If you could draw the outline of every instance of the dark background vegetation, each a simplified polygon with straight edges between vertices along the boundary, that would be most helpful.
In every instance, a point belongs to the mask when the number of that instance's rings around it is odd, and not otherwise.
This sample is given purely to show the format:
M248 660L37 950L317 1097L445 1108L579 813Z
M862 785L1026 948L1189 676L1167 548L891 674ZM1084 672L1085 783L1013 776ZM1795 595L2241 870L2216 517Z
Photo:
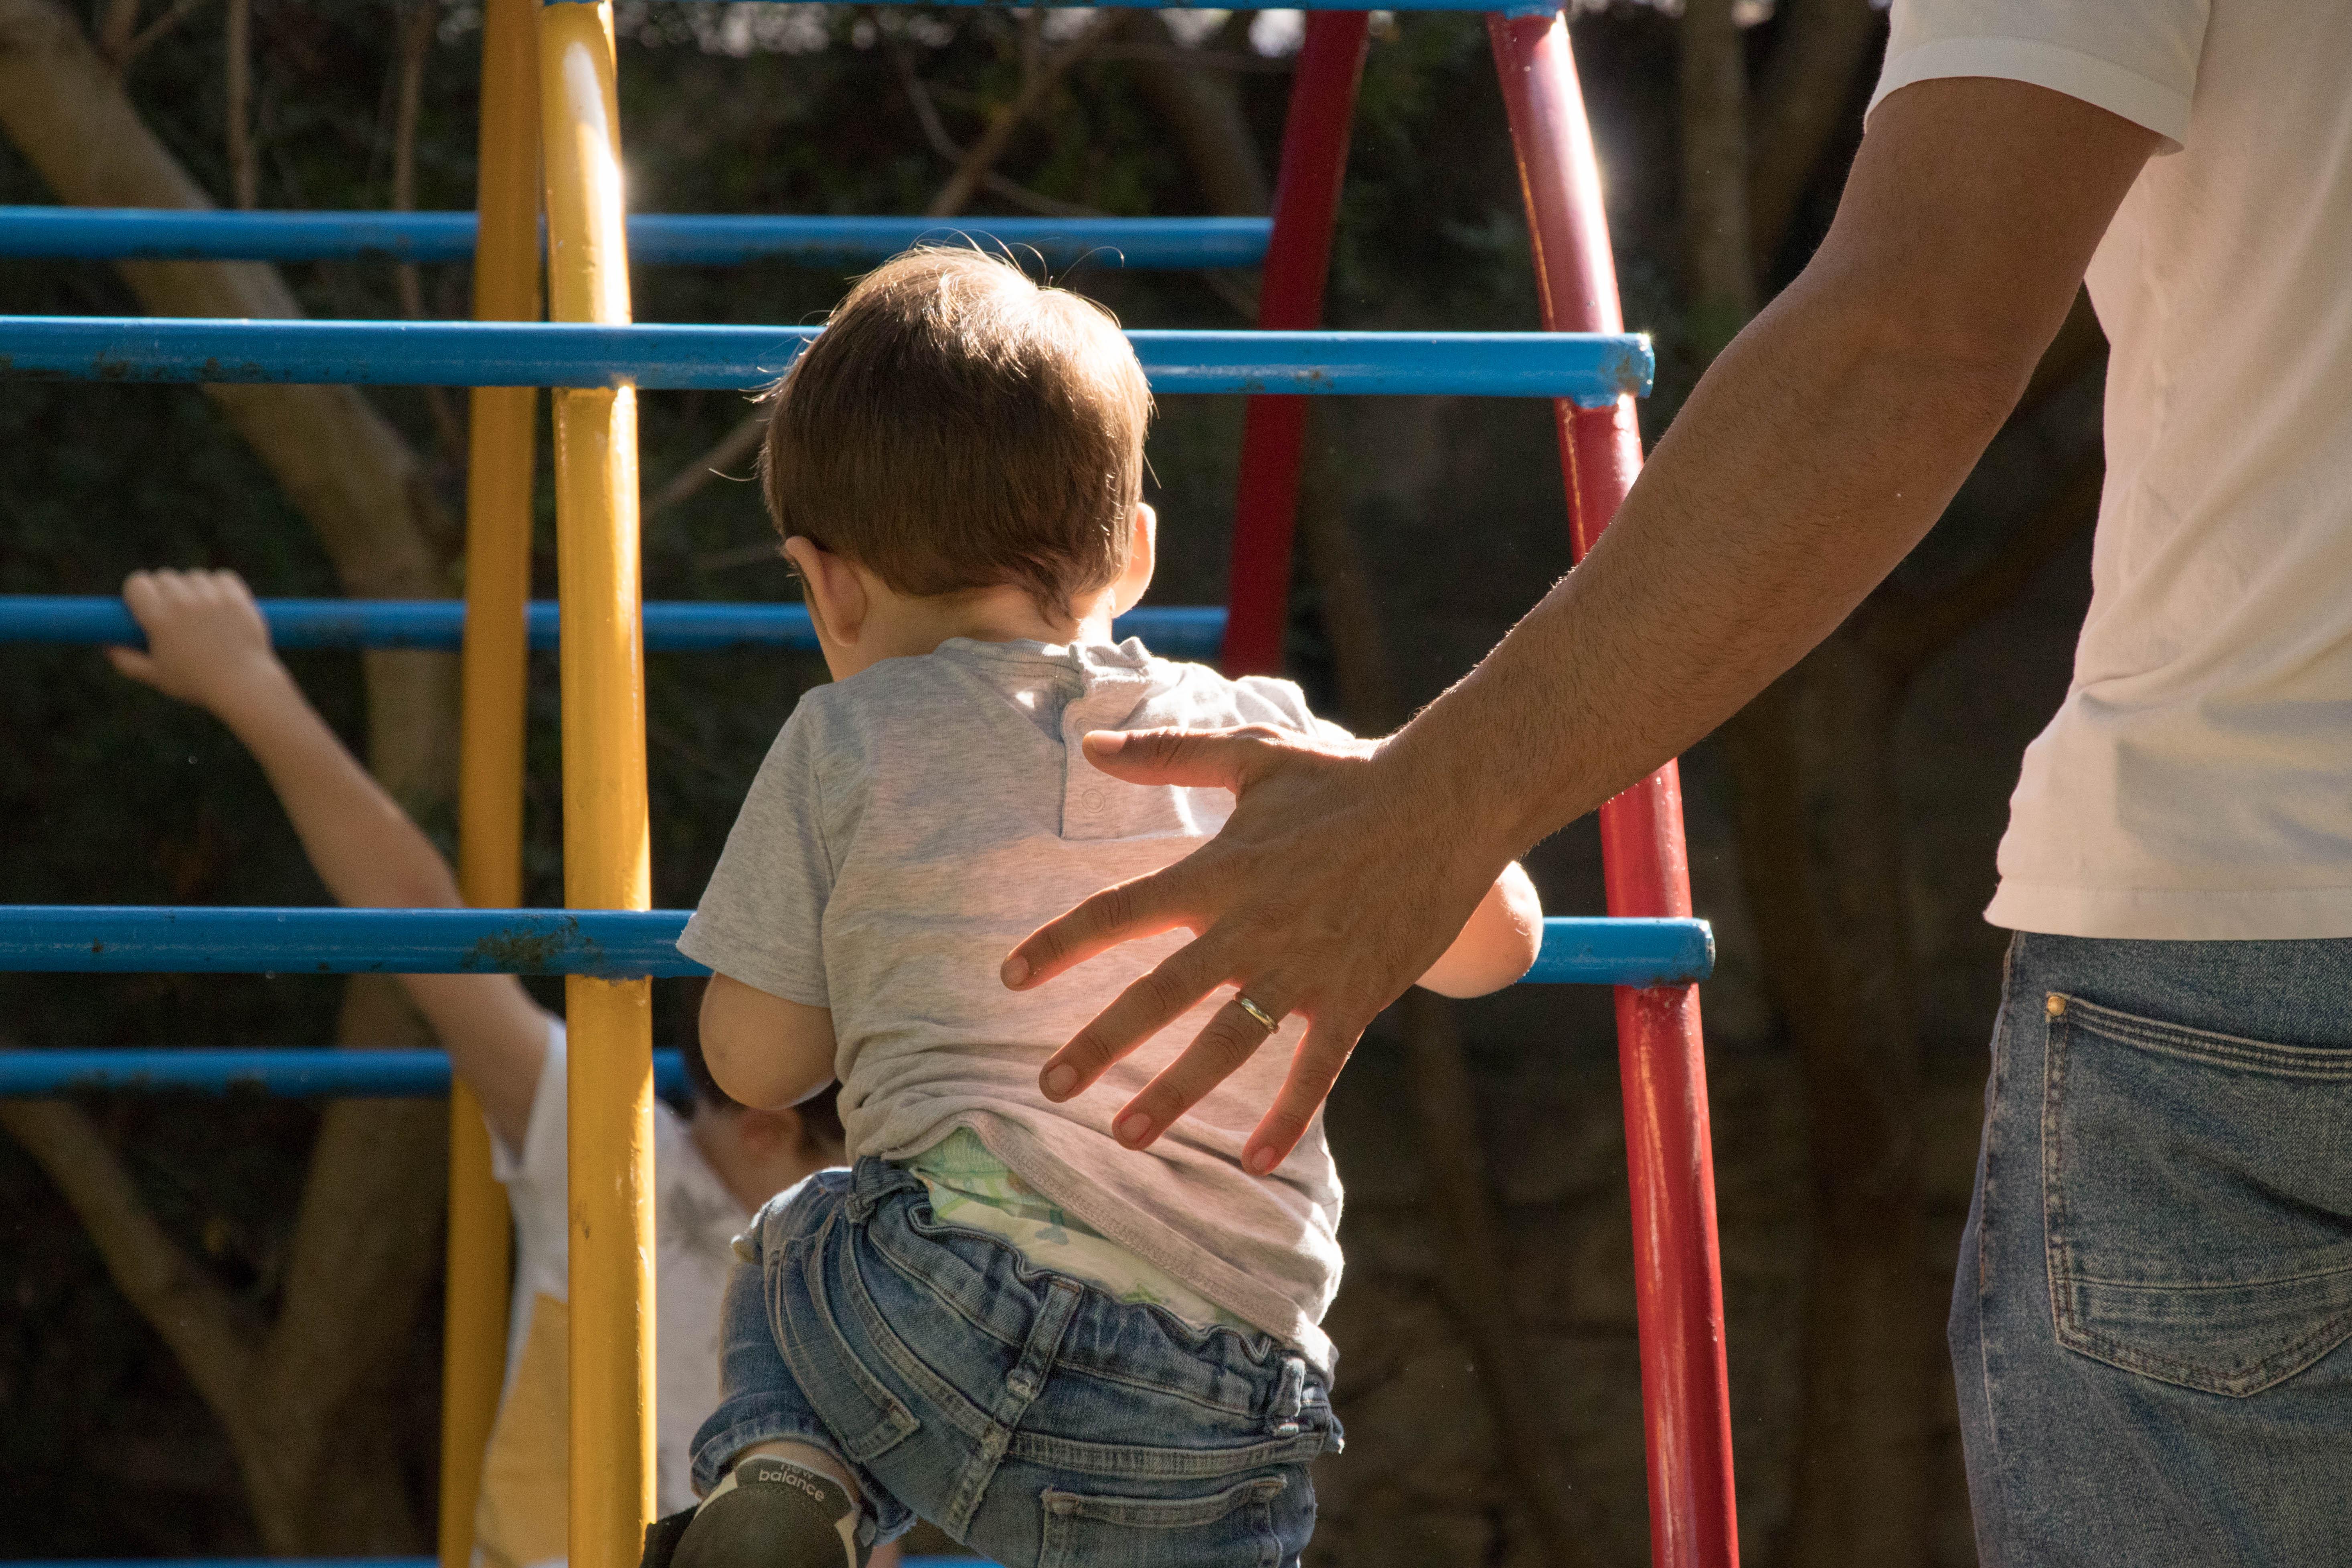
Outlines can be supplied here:
M1751 1564L1971 1563L1938 1330L1966 1185L2002 937L1979 921L2016 754L2057 700L2085 592L2084 484L2096 479L2097 343L2079 323L1943 527L1833 644L1685 762L1696 901L1722 945L1707 1011L1744 1548ZM1325 1464L1316 1560L1328 1564L1632 1563L1647 1561L1630 1252L1613 1037L1604 995L1526 987L1486 1002L1384 1019L1357 1057L1329 1117L1349 1194L1348 1281L1333 1315L1349 1452ZM382 1321L295 1479L262 1480L275 1396L195 1375L26 1145L0 1137L1 1558L428 1551L439 1372L429 1201L342 1219L415 1229L413 1288L361 1307ZM1578 13L1572 31L1602 158L1628 322L1659 340L1653 436L1743 314L1796 271L1829 219L1876 61L1880 26L1863 0L1661 8L1619 1ZM992 110L1022 91L1025 24L1012 15L633 2L622 6L624 124L634 208L681 212L919 213ZM284 207L471 206L479 15L467 5L357 0L133 4L0 3L0 81L63 22L111 51L119 90L214 201ZM1374 731L1456 679L1568 565L1549 411L1536 404L1403 398L1327 405L1317 420L1291 644L1293 669L1323 708ZM116 679L89 649L0 649L0 898L26 902L302 904L323 899L257 770L206 717ZM266 595L335 595L350 577L250 442L196 389L2 383L0 593L105 594L142 565L233 565ZM1522 328L1537 314L1515 171L1481 20L1415 14L1375 24L1334 265L1328 319L1347 327ZM1055 203L1126 215L1235 210L1271 175L1288 80L1274 22L1244 13L1180 41L1147 13L1093 40L1034 104L966 212ZM315 1105L111 1096L82 1101L75 1138L114 1170L236 1333L344 1343L290 1302L316 1184L335 1179ZM812 658L656 656L650 718L656 904L694 901L759 756L801 690L824 674ZM319 1044L366 1035L364 1012L325 979L0 976L0 1035L9 1046ZM1149 451L1164 536L1159 603L1221 599L1241 407L1235 399L1165 398ZM646 519L646 596L773 600L792 592L741 462ZM642 270L642 321L814 321L838 297L842 269ZM303 309L320 317L467 313L466 269L337 262L283 269ZM367 395L414 451L425 493L410 506L452 592L463 399L389 388ZM1094 262L1068 274L1137 326L1245 323L1255 275L1140 274ZM656 393L643 399L647 495L693 473L746 412L733 395ZM554 669L532 674L527 897L561 902ZM142 299L103 265L0 261L0 310L138 314ZM1530 864L1554 913L1600 910L1598 845L1587 823L1538 848ZM363 752L372 719L358 658L293 655L305 689ZM0 203L78 198L0 137ZM342 1479L338 1452L388 1489L364 1518L300 1500ZM437 1202L431 1108L413 1108L402 1159ZM223 7L247 13L250 73L233 94ZM552 531L542 458L537 586L552 593ZM448 843L446 790L415 785L410 801ZM1755 232L1692 218L1757 195ZM1094 24L1079 16L1030 44L1031 67ZM954 147L926 132L909 69ZM657 986L658 1029L679 1027L677 997Z

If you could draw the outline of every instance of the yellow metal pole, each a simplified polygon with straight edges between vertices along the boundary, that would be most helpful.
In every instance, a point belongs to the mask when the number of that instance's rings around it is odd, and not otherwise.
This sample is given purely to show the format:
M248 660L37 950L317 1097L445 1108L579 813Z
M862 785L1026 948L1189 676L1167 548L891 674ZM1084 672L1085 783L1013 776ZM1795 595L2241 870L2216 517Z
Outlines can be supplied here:
M650 983L571 978L566 987L570 1032L570 1568L634 1568L655 1501ZM557 494L566 904L573 908L646 909L650 903L635 389L559 389L553 394ZM557 0L541 8L541 71L551 318L561 321L627 322L630 314L611 5Z
M527 607L535 452L534 388L475 388L471 395L467 497L467 631L462 658L458 869L461 893L474 906L520 905ZM452 1084L439 1543L440 1568L468 1568L486 1448L503 1384L509 1281L510 1241L508 1201L492 1174L488 1136L477 1098L463 1084ZM486 8L478 151L475 316L480 320L535 320L540 309L538 61L534 0L490 0Z

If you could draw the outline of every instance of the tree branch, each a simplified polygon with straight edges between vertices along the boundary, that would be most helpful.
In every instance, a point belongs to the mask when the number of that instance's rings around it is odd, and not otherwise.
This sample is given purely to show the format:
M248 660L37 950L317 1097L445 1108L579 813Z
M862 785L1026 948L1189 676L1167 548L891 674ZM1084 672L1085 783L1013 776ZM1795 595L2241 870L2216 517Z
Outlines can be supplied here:
M100 53L120 67L136 33L141 0L107 0L104 15L98 29L97 41Z
M1908 679L1976 626L2002 608L2032 582L2045 565L2096 521L2104 482L2104 453L2095 449L2075 464L2048 500L2026 521L2009 534L1990 559L1939 593L1894 592L1873 606L1866 630L1874 651L1898 683Z
M1921 1452L1928 1383L1920 1292L1909 1274L1922 1222L1916 1173L1916 996L1901 892L1900 820L1885 756L1896 689L1849 625L1724 724L1717 733L1733 768L1735 841L1767 984L1802 1069L1807 1111L1812 1247L1801 1339L1802 1402L1790 1514L1776 1556L1789 1562L1896 1568L1925 1560L1926 1476ZM1757 301L1758 249L1750 216L1743 50L1726 0L1687 0L1683 25L1685 276L1696 345L1709 356L1743 325ZM1835 115L1792 137L1787 157L1809 174Z
M1411 1070L1422 1163L1437 1205L1440 1290L1471 1345L1482 1390L1495 1419L1501 1467L1537 1523L1538 1554L1555 1568L1578 1568L1592 1560L1583 1543L1597 1535L1597 1524L1558 1474L1565 1452L1545 1408L1548 1396L1538 1381L1525 1375L1526 1339L1512 1310L1502 1222L1486 1175L1477 1129L1476 1106L1464 1047L1451 1005L1444 999L1415 986L1399 1004Z
M415 210L415 149L426 58L438 17L432 0L414 0L401 24L398 40L396 100L392 167L392 209L404 212ZM425 317L419 270L414 263L402 263L395 271L404 312L413 320Z
M1015 133L1058 87L1070 70L1127 25L1123 13L1108 9L1089 16L1080 31L1024 70L1024 80L1012 101L993 111L981 137L966 151L954 172L926 209L929 216L948 216L961 212L1007 150Z
M150 1213L121 1160L80 1108L62 1100L0 1100L0 1124L38 1163L77 1215L118 1289L168 1345L214 1413L233 1430L250 1417L257 1347L234 1299L166 1235Z
M1330 652L1339 709L1347 723L1360 735L1386 735L1406 717L1396 686L1370 572L1364 560L1361 543L1347 519L1341 499L1344 483L1329 433L1334 415L1319 404L1309 407L1297 509L1297 541L1320 602L1318 619Z
M1173 43L1166 45L1123 45L1098 49L1093 57L1099 62L1141 62L1171 66L1192 70L1247 74L1292 74L1297 68L1295 56L1266 57L1224 49L1190 48Z
M1242 109L1239 93L1231 77L1205 68L1216 55L1171 47L1149 49L1123 47L1100 51L1098 59L1119 59L1154 112L1176 135L1211 212L1221 216L1258 216L1270 209L1270 184L1258 147Z
M297 1474L308 1474L331 1458L337 1422L351 1397L405 1341L436 1273L445 1199L446 1110L438 1100L337 1101L326 1107L289 1245L282 1304L268 1335L260 1380L278 1427L276 1447ZM391 1012L404 1008L394 982L368 1003ZM406 1040L365 1040L366 1044L415 1045L422 1029L413 1029Z
M2104 480L2104 447L2095 447L2071 468L2032 516L2012 531L1980 567L1941 590L1920 592L1885 584L1864 603L1855 627L1898 689L1981 620L1996 613L2029 584L2045 564L2096 518ZM2075 383L2106 346L2085 290L2079 290L2070 312L2032 374L2009 424L2026 419L2056 393Z
M425 66L439 18L436 0L413 0L400 30L393 167L392 207L397 211L414 211L415 206L415 152ZM422 388L442 456L454 460L468 451L466 432L446 387L431 386ZM404 261L395 268L395 283L404 313L413 321L425 317L419 266Z
M1760 274L1768 270L1785 240L1799 205L1850 101L1856 73L1883 24L1868 0L1783 0L1784 16L1775 47L1760 76L1752 121L1752 159L1748 176L1749 237L1754 268Z
M1687 0L1679 26L1680 56L1684 283L1695 347L1702 362L1710 360L1744 325L1756 308L1756 286L1750 253L1747 197L1746 69L1741 35L1733 18L1733 0Z
M956 165L956 172L927 210L930 216L952 216L969 200L975 185L1051 216L1100 216L1093 209L1062 202L1024 187L997 174L992 166L1016 130L1068 72L1121 24L1114 13L1093 20L1085 33L1046 54L1034 19L1042 14L1033 10L1022 22L1024 81L1013 104L997 111L980 142L968 149L958 146L945 128L931 93L924 85L903 42L893 34L883 34L885 44L926 141L940 156ZM754 409L701 455L680 468L647 501L643 511L648 520L685 502L725 469L755 454L766 426L766 412Z
M1413 1083L1412 1100L1424 1170L1436 1213L1440 1288L1449 1312L1472 1350L1483 1395L1496 1425L1496 1459L1535 1521L1539 1558L1558 1568L1578 1568L1591 1560L1582 1544L1595 1530L1548 1458L1564 1452L1544 1412L1539 1385L1522 1374L1526 1339L1511 1308L1502 1222L1485 1171L1472 1079L1454 1016L1446 1001L1416 987L1398 1005ZM1387 733L1403 718L1369 571L1340 505L1342 487L1322 409L1311 410L1299 506L1300 534L1321 601L1321 624L1332 651L1342 710L1351 726L1364 734Z
M225 1415L263 1542L274 1555L376 1553L412 1549L418 1535L404 1477L390 1463L334 1468L321 1455L379 1452L383 1411L371 1396L436 1270L446 1113L410 1102L342 1102L330 1109L305 1189L278 1318L264 1349L247 1351L245 1412ZM357 598L445 595L451 584L444 542L454 541L409 447L354 387L209 385L203 390L269 470L324 546L346 591ZM63 202L79 205L206 209L213 201L154 135L60 0L0 0L0 127ZM365 654L370 765L394 793L421 811L447 797L453 782L457 660L433 652ZM261 264L131 262L119 268L145 310L165 315L288 319L303 313L279 273ZM394 980L363 976L346 994L348 1026L354 1007L404 1008ZM54 1132L59 1122L37 1109L9 1122ZM382 1035L346 1026L346 1039Z
M2049 396L2069 384L2107 346L2086 289L2079 289L2070 310L2031 375L2011 420L2032 415Z
M226 25L226 155L232 175L234 205L248 211L257 205L257 164L252 134L250 107L251 87L251 0L228 0Z
M1239 92L1232 77L1202 68L1232 51L1169 48L1099 50L1097 59L1119 58L1153 112L1175 133L1210 212L1223 216L1258 216L1270 209L1270 184L1260 151L1242 109ZM1214 268L1198 273L1202 282L1246 321L1256 321L1259 294L1249 276Z
M173 4L163 15L126 39L119 48L108 51L108 58L119 74L127 71L131 64L150 47L173 31L205 4L207 0L173 0ZM114 0L120 13L127 13L135 21L137 0ZM115 20L115 15L110 14L110 25Z
M969 155L947 132L930 91L922 84L902 43L893 36L884 35L886 46L926 140L936 153L950 163L961 165ZM1097 209L1062 201L1035 192L991 169L982 176L982 185L992 194L1026 209L1048 216L1102 216Z
M327 549L345 591L356 597L432 597L449 593L448 564L438 542L456 537L404 440L354 386L210 385L203 390L275 476ZM215 205L146 124L59 0L0 0L0 127L65 204L197 209ZM381 651L362 656L368 679L372 763L403 799L424 800L446 796L454 777L455 658L432 652ZM119 268L145 310L159 315L287 319L304 314L278 270L259 263L126 262Z
M754 409L708 450L680 468L644 504L643 514L647 521L690 499L714 478L723 477L723 470L753 456L758 451L768 423L768 411L763 407Z

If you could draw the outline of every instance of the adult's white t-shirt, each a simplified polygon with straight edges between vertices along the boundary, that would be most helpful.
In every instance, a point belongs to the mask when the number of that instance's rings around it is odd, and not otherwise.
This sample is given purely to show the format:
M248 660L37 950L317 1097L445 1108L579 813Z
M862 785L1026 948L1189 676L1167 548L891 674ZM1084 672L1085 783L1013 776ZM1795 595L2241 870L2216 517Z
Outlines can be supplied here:
M1895 0L1888 52L1872 107L1907 85L1934 78L2003 77L2060 91L2141 124L2166 139L2125 200L2088 268L2088 289L2112 347L2105 390L2106 477L2094 549L2094 593L2064 704L2025 754L1988 920L2021 931L2112 938L2219 940L2352 936L2352 3L2311 0Z
M493 1132L494 1172L506 1187L514 1219L515 1268L507 1377L488 1454L477 1524L476 1568L525 1568L562 1560L566 1551L568 1391L568 1215L566 1035L562 1022L553 1020L521 1150L509 1149ZM656 1245L656 1498L660 1514L692 1506L689 1442L719 1401L719 1317L724 1288L736 1261L730 1244L751 1217L704 1158L682 1120L659 1100L654 1107Z

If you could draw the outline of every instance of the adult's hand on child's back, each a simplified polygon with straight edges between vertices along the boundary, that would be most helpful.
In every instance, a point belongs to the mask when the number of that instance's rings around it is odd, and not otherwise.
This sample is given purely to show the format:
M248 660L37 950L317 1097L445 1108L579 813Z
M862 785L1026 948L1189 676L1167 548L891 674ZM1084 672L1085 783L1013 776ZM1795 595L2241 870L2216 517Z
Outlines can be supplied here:
M217 711L224 701L252 686L257 674L277 667L268 626L246 582L234 571L136 571L124 581L125 606L148 637L146 651L110 646L106 655L119 672L177 699Z
M1260 1175L1279 1163L1304 1134L1366 1026L1444 953L1512 853L1471 846L1445 809L1442 784L1419 777L1383 744L1320 741L1255 725L1236 731L1095 732L1084 738L1087 758L1104 772L1136 784L1231 788L1238 798L1234 815L1216 837L1177 865L1100 892L1031 935L1005 961L1003 981L1015 990L1036 986L1125 942L1185 928L1197 937L1130 986L1041 1068L1040 1087L1050 1100L1066 1101L1213 990L1230 984L1276 1020L1298 1013L1309 1021L1282 1088L1244 1148L1244 1167ZM1117 1134L1127 1146L1142 1149L1256 1052L1273 1031L1235 1000L1113 1119Z

